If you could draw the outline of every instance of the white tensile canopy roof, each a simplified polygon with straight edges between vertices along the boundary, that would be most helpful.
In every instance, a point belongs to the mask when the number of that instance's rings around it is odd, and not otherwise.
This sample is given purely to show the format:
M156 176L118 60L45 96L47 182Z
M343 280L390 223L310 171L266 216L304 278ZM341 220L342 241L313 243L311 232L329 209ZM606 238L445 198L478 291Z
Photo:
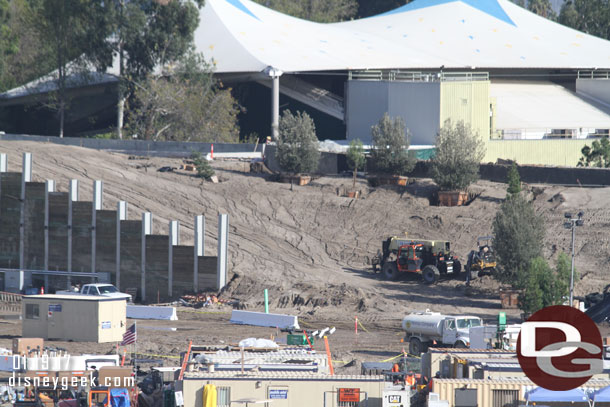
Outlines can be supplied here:
M418 0L382 15L353 21L329 24L315 23L287 16L248 0L206 0L206 5L200 12L200 23L195 35L196 48L215 63L216 73L259 72L270 66L285 72L378 69L437 69L443 66L447 69L489 69L500 68L523 69L610 69L610 42L566 27L536 15L507 0Z

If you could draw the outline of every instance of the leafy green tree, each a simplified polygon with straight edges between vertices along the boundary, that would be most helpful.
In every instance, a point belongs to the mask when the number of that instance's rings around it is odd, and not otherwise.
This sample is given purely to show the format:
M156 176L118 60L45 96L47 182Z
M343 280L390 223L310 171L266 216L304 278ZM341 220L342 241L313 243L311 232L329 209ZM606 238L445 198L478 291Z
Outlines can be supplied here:
M593 167L610 168L610 141L608 137L604 137L600 140L593 141L592 146L590 147L586 145L581 149L582 156L577 165L583 167Z
M372 137L372 146L371 153L372 161L375 171L386 174L403 175L413 169L416 160L408 154L408 150L410 143L410 136L408 130L405 133L405 124L401 117L391 118L388 113L385 113L378 123L372 127L371 131Z
M46 37L41 37L36 18L37 14L37 8L41 3L28 0L12 0L3 3L8 4L8 9L1 5L0 30L0 93L31 81L51 72L54 68L56 61L53 57L50 43Z
M571 261L569 257L565 252L561 252L558 256L556 262L556 275L555 286L557 293L555 296L556 297L563 299L563 297L569 294L569 287L571 276ZM574 274L575 282L578 278L578 275L575 270L575 276Z
M549 0L529 0L528 5L528 10L529 10L538 15L554 21L558 18Z
M610 39L610 4L609 0L568 0L562 6L558 20L560 23L583 32L606 39Z
M373 1L369 0L359 0L358 17L363 18L372 16L380 14L397 8L409 3L413 0L377 0Z
M56 99L59 118L59 136L63 138L65 114L68 104L68 96L66 91L68 86L68 75L78 73L78 65L74 60L82 54L90 53L100 46L103 36L109 34L100 28L99 20L103 18L103 7L98 1L82 0L41 0L34 11L36 28L40 37L49 43L53 58L55 62L57 91L53 95Z
M305 112L297 112L293 114L288 110L284 110L279 122L279 137L277 141L277 150L276 155L280 167L285 171L292 174L309 173L316 171L318 166L320 155L314 122L312 118Z
M215 173L215 172L209 163L202 155L200 152L193 152L190 157L194 164L197 171L197 176L204 179L209 180Z
M226 142L235 143L239 141L239 131L237 116L240 110L229 89L222 89L218 81L214 79L210 67L199 54L189 54L178 62L176 68L167 76L150 75L137 87L127 112L128 123L127 130L132 134L137 134L139 138L153 140L197 141L210 142Z
M531 260L526 272L519 277L520 282L519 286L523 291L519 298L520 302L520 308L527 313L532 313L542 308L554 305L559 305L564 303L564 299L569 293L569 281L570 277L567 256L565 253L561 253L557 259L555 272L551 269L546 260L541 257L537 257Z
M326 0L322 1L318 0L254 0L258 3L285 14L311 21L325 23L349 20L356 16L358 8L358 4L356 0Z
M7 73L8 69L7 64L7 59L18 51L18 41L10 25L10 6L8 0L0 0L0 89L6 89Z
M508 186L507 193L510 196L516 195L520 193L522 189L521 188L521 182L519 174L516 163L513 162L508 172L507 177Z
M366 161L363 145L360 139L352 140L347 151L347 162L348 168L352 169L353 173L353 188L355 191L356 178L358 169L363 169Z
M496 277L502 282L514 284L519 281L519 277L529 266L531 259L542 256L542 247L545 234L544 220L536 213L532 204L526 200L522 194L509 196L502 204L493 221L493 245L498 261L499 266L497 270Z
M436 139L436 146L435 155L431 161L430 173L432 177L441 190L449 191L464 190L471 184L478 180L479 168L480 163L484 156L485 151L483 142L476 133L472 131L471 126L460 121L454 126L448 118L440 130Z
M550 269L546 261L541 257L536 257L531 262L522 277L520 286L524 290L519 297L519 303L520 309L527 313L532 313L542 308L543 308L543 292L540 286L540 280L542 276L550 274Z
M557 17L556 13L555 13L549 0L511 0L516 4L538 15L554 21Z
M104 36L104 43L86 56L97 66L98 70L104 71L112 65L114 56L118 56L120 85L119 89L117 133L122 139L123 116L126 99L133 93L138 82L144 82L156 66L165 66L178 60L188 52L192 46L194 32L199 22L199 7L203 6L204 0L189 1L185 0L162 1L154 0L128 0L107 1L95 0L105 7L104 21L98 25L112 34Z

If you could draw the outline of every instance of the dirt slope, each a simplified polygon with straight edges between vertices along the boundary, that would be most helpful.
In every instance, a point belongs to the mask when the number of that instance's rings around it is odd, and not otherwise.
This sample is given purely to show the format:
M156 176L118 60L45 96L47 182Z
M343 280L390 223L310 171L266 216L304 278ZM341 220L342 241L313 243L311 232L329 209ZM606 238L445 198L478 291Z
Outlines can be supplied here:
M181 244L193 244L193 215L206 214L206 254L216 251L216 216L220 213L230 214L230 271L238 276L230 283L226 294L244 301L252 310L262 307L262 289L270 288L271 310L289 310L329 320L335 318L350 319L357 313L365 321L397 320L409 310L429 308L436 311L472 313L490 319L498 313L497 285L490 281L480 283L474 296L466 298L462 281L444 281L431 288L411 280L387 282L369 272L367 264L387 235L407 233L414 237L451 240L455 251L463 258L474 245L477 236L489 234L494 215L505 193L506 185L481 181L476 186L482 195L468 207L448 208L430 206L427 197L433 187L428 180L421 180L402 190L372 189L359 182L365 198L356 201L337 196L337 188L351 184L350 178L323 177L304 187L295 187L292 192L289 185L266 181L262 176L247 173L248 164L241 162L214 162L222 183L214 184L177 172L156 172L157 168L168 165L176 167L181 163L176 159L154 158L147 160L130 160L126 155L50 144L2 141L0 150L9 154L9 170L21 170L21 152L33 152L33 177L35 181L56 179L59 190L67 191L69 178L81 180L80 200L90 200L93 179L104 180L104 209L114 209L119 198L129 202L129 219L140 219L142 211L152 211L154 220L154 233L167 233L168 220L179 220L181 224ZM585 211L586 226L577 230L576 265L583 279L576 286L576 295L600 290L610 282L608 274L610 209L606 208L610 197L609 188L594 189L536 186L534 204L548 224L545 248L548 257L554 257L560 250L569 251L571 234L562 227L564 211L581 209Z

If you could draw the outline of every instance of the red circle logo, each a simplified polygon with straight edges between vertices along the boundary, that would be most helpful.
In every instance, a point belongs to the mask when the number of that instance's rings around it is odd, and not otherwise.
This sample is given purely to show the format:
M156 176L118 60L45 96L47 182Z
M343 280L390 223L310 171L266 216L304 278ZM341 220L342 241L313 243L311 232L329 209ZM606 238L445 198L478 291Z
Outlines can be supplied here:
M522 325L517 342L517 354L520 365L527 377L540 387L555 391L563 391L576 388L584 384L595 374L603 372L602 345L602 340L599 330L593 321L585 314L577 309L565 306L551 306L540 310L535 313Z

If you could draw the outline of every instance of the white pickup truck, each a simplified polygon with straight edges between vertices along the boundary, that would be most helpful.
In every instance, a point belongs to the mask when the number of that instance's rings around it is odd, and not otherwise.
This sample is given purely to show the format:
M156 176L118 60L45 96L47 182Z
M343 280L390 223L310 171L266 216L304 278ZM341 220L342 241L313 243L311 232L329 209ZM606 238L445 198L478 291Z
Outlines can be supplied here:
M71 291L67 290L63 291L57 291L56 294L63 295L91 295L108 297L115 298L123 298L127 300L127 302L132 302L132 298L130 294L120 292L114 285L108 284L97 283L95 284L87 284L83 285L80 291Z

